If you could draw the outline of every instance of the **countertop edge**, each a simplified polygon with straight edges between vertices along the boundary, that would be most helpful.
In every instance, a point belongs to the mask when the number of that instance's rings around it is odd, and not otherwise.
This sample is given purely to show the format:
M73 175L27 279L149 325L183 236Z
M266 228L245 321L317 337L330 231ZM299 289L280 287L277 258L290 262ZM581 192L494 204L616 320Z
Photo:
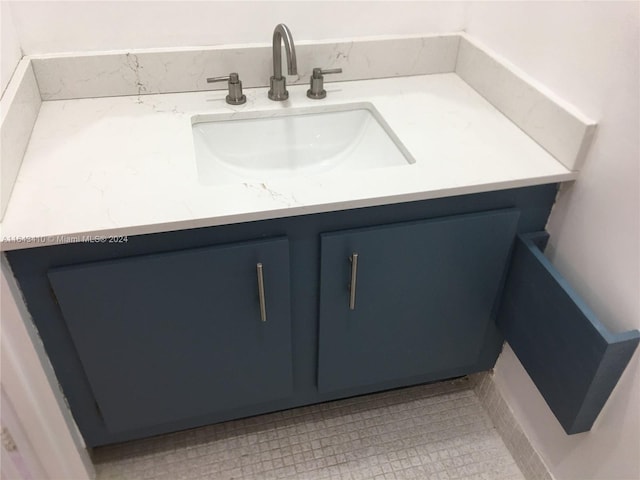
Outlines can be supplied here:
M210 227L297 216L409 202L442 198L495 191L572 181L577 178L578 172L568 171L563 174L501 182L489 184L468 185L435 190L353 200L306 205L212 217L142 225L78 232L63 232L53 235L45 235L37 237L22 237L14 238L1 236L0 251L8 251L76 243L94 243L117 242L124 237ZM0 223L0 233L2 230L2 223Z

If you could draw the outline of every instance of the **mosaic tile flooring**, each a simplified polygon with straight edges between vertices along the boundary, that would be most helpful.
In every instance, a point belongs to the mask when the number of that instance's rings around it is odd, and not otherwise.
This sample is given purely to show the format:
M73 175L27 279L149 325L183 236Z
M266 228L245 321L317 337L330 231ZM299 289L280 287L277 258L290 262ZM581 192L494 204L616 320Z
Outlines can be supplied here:
M402 389L264 415L124 444L99 448L93 451L98 480L117 479L135 480L142 479L178 480L183 479L254 479L259 480L278 479L325 480L344 479L453 479L524 480L523 476L482 406L467 378L458 380Z

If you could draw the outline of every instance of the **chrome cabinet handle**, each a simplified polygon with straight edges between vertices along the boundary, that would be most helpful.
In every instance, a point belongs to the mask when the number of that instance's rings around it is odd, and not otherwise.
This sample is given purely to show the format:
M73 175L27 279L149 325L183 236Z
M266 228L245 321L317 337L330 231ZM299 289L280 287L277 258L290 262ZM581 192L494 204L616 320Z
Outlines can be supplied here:
M257 273L258 289L260 308L260 317L262 322L266 322L267 318L266 317L266 307L264 287L263 268L262 262L256 265L257 269Z
M349 258L351 262L351 280L349 288L350 292L349 305L350 310L355 310L356 292L357 273L358 259L358 254L354 252Z

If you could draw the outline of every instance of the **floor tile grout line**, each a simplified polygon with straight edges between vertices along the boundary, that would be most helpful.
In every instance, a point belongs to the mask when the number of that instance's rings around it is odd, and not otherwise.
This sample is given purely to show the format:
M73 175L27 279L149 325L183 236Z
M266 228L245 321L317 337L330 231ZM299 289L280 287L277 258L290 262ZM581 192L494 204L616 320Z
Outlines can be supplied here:
M445 428L436 430L431 430L418 434L407 437L408 438L418 438L425 435L425 433L431 435L437 435L438 433L450 430L451 426ZM162 456L159 454L151 454L153 455L143 456L145 457L140 459L145 461L157 456ZM478 422L471 422L458 425L456 426L460 428L472 425L474 425ZM348 441L347 442L343 442L337 445L331 445L335 448L339 448L341 446L347 445L352 442ZM370 438L376 436L376 434L372 434L363 437L359 435L358 440ZM454 437L444 437L445 440ZM443 437L439 437L440 442ZM471 415L466 415L467 417ZM210 453L215 453L214 451ZM270 450L276 450L275 449Z
M176 459L176 461L174 462L170 462L166 465L171 465L175 463L179 463L185 459ZM437 452L446 450L446 447L439 450L434 451L428 453L437 453ZM383 447L388 444L386 443L384 444L380 444L376 446L378 447ZM234 468L235 467L231 467L227 469L222 468L224 469L222 470L229 470ZM388 442L389 446L390 445L396 442ZM473 425L471 424L466 424L463 426L469 425ZM143 460L145 460L145 461L149 460L148 458ZM449 438L445 438L446 441ZM441 440L439 440L439 443L441 443ZM471 432L474 433L478 433L476 432ZM419 437L419 435L415 437ZM370 448L372 447L368 447L366 448ZM412 447L410 448L414 448L416 447ZM254 463L258 463L260 462L256 462ZM449 437L452 438L454 437Z
M430 452L429 453L431 454L436 453L447 450L447 447L444 447L444 448ZM236 467L232 467L228 468L222 468L223 472L227 470L232 470ZM174 463L180 463L180 459L179 461L170 463L166 466L172 465ZM382 445L378 445L378 447L383 447L387 444L380 444ZM445 441L451 438L456 438L454 437L446 437ZM465 424L462 426L472 425L474 424ZM392 444L395 442L388 442L388 444ZM442 440L439 439L439 443L442 443ZM479 433L477 432L471 432L474 433ZM410 448L414 448L416 447L412 447ZM364 457L362 458L366 458L368 457ZM260 462L256 462L254 463L258 463ZM340 463L344 463L346 462L342 462Z
M320 480L378 478L425 478L415 474L421 470L430 478L464 478L468 475L495 480L515 480L524 478L519 466L505 446L472 383L428 389L424 386L406 389L406 398L402 399L402 392L384 392L374 399L363 397L345 400L345 405L303 407L291 416L286 412L277 412L266 418L255 417L233 421L224 426L201 427L201 431L180 432L157 438L145 444L112 446L96 464L99 480L126 478L165 480L219 478L272 479ZM249 462L243 455L255 455ZM124 455L127 451L134 453L130 456Z
M449 401L448 399L438 403L434 405L444 404L448 402ZM172 435L170 436L178 435L181 433L186 433L184 432L177 432L169 435ZM420 408L422 406L416 406L411 409L411 410L415 410ZM211 426L205 427L199 427L202 428L214 428L217 426L215 425ZM473 394L468 396L464 398L473 398ZM149 448L151 449L144 449L144 451L151 450L153 450L153 448ZM456 408L452 408L444 411L454 410ZM169 440L170 438L168 435L165 439L165 440ZM142 448L138 453L142 454L143 450ZM213 439L209 439L209 441L213 440L216 441ZM351 423L355 422L355 419L353 422L349 422ZM226 439L227 437L223 438Z

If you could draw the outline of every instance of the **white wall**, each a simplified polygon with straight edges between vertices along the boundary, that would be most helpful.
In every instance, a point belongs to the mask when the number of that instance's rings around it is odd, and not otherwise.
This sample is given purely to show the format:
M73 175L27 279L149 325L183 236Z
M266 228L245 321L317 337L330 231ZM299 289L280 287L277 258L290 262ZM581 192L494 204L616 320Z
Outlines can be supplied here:
M614 332L640 327L640 181L639 118L640 2L569 2L473 3L468 12L467 31L599 122L598 132L579 178L574 185L563 189L548 224L551 240L547 254L605 324ZM591 432L572 436L565 435L511 350L507 348L496 365L496 381L517 417L557 479L640 479L640 356L637 352Z
M0 95L3 94L18 63L22 57L22 53L17 35L14 26L11 10L6 2L0 2Z
M270 43L273 29L277 23L284 22L291 28L295 41L313 40L387 34L411 34L462 31L466 4L455 2L415 2L393 1L380 2L344 1L298 2L284 1L237 1L207 1L83 2L11 2L16 27L25 54L78 51L250 43Z

